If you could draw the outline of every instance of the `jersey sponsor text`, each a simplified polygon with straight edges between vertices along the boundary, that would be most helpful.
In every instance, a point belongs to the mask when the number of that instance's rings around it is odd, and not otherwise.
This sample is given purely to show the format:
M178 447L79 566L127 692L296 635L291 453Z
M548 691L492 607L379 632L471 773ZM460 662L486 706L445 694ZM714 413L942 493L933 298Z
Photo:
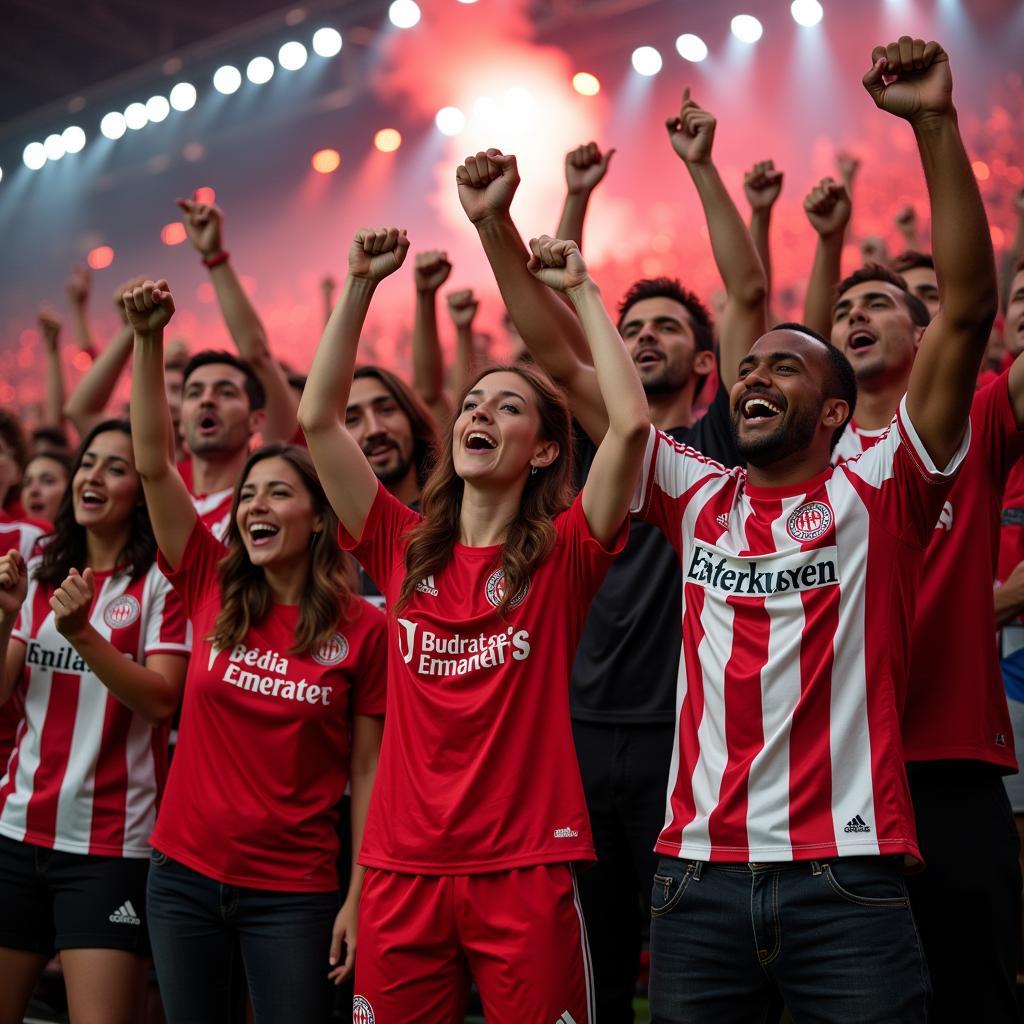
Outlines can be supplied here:
M511 625L501 632L468 636L457 633L446 637L427 629L420 629L420 624L400 617L398 622L402 630L400 648L405 664L412 664L418 675L449 677L463 676L473 672L506 664L509 658L518 661L526 661L531 651L528 630L517 630Z
M722 553L695 541L686 574L686 582L692 582L725 595L764 597L789 592L804 591L839 584L837 552L834 546L782 557L754 558L746 559Z

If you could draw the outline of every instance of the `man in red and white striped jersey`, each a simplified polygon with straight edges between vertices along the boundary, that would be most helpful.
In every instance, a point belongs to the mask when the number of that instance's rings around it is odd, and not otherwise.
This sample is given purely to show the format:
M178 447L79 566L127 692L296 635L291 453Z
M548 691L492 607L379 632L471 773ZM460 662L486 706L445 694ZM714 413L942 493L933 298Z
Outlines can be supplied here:
M655 1021L735 1020L740 1006L755 1020L780 993L796 1019L925 1021L928 996L927 976L903 878L904 862L920 859L900 737L900 711L907 673L915 588L927 544L969 445L973 385L998 301L993 255L980 195L957 129L948 59L937 43L905 38L875 50L864 84L879 108L912 122L931 197L935 260L943 286L942 311L925 331L907 392L891 429L862 457L832 469L829 455L854 410L857 388L850 362L821 336L799 325L783 325L760 338L742 364L730 401L736 440L750 468L728 470L663 434L652 433L637 510L664 531L680 556L683 574L683 636L676 739L653 898L651 1001Z

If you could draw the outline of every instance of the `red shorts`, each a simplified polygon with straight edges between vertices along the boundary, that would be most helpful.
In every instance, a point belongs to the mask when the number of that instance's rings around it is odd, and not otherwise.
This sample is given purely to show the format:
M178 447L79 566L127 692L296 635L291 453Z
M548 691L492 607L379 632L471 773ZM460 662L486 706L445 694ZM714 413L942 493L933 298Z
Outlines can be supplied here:
M563 863L493 873L444 876L409 875L368 868L360 901L353 1021L358 1024L462 1024L470 977L478 984L487 1024L590 1024L594 1021L590 955L572 867Z

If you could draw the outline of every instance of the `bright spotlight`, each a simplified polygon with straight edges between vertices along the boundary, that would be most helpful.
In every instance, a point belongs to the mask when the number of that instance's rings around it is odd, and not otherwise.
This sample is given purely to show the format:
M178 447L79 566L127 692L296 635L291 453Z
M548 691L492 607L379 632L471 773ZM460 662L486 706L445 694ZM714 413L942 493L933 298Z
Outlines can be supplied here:
M219 68L215 73L213 77L213 86L221 93L227 95L235 93L241 86L242 78L238 69L230 65L226 65Z
M306 64L308 57L307 50L301 42L291 41L282 45L278 52L278 62L283 69L293 71L300 69Z
M822 5L818 0L793 0L790 8L792 17L800 26L811 27L817 24L822 20L824 12Z
M90 250L87 255L86 260L90 268L97 270L104 269L112 264L115 254L113 248L109 246L99 246Z
M2 182L3 178L3 171L1 166L0 168L0 182Z
M86 141L86 136L84 131L78 126L68 126L61 135L66 153L75 154L79 152L84 148Z
M593 74L586 72L579 72L573 76L572 82L574 90L578 93L585 96L595 96L600 90L600 81Z
M448 106L439 110L435 118L435 125L441 133L447 136L457 136L464 130L466 121L465 116L459 108Z
M43 144L39 142L32 142L26 146L23 152L23 163L31 170L38 170L47 162L47 156Z
M124 113L124 119L128 128L134 130L140 130L145 126L148 120L148 113L145 105L140 102L129 104Z
M340 165L340 155L335 149L323 149L315 153L311 160L311 164L314 170L321 174L328 174L334 172Z
M394 152L400 147L402 140L401 134L396 129L386 128L378 131L374 137L374 144L377 150L384 152Z
M682 58L691 62L700 62L706 59L708 55L708 49L704 41L697 35L687 33L679 36L676 41L676 50Z
M731 21L731 31L736 38L745 43L752 44L758 41L763 33L763 28L759 20L752 15L742 14L734 17Z
M145 105L148 120L153 123L159 123L166 119L170 112L170 105L167 99L159 94L150 98Z
M43 142L44 151L47 159L51 161L56 161L61 159L65 154L65 146L61 135L57 134L50 134Z
M186 82L182 82L175 85L171 90L169 96L170 105L174 110L184 112L193 108L197 100L197 92L195 88L191 83Z
M126 133L127 127L124 116L119 112L114 111L109 113L102 118L100 125L100 130L102 135L108 139L113 140L119 139Z
M322 27L315 32L312 39L312 46L315 53L322 57L334 57L342 48L342 37L338 31L330 27Z
M271 79L274 73L274 64L268 57L259 56L252 59L248 64L246 70L246 77L254 84L260 85L266 83Z
M389 9L389 19L394 26L401 29L405 29L413 27L421 20L421 11L415 0L393 0Z
M633 51L631 60L634 70L639 74L647 77L655 75L661 70L663 62L660 52L652 46L642 46Z

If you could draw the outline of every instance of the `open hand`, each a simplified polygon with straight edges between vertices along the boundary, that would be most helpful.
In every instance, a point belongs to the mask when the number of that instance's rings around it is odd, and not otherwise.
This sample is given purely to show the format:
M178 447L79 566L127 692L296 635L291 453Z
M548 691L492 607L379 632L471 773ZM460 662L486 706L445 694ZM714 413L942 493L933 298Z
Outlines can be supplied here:
M358 906L346 901L339 910L334 923L329 956L329 962L332 968L327 976L337 987L353 972L355 958L358 916Z

